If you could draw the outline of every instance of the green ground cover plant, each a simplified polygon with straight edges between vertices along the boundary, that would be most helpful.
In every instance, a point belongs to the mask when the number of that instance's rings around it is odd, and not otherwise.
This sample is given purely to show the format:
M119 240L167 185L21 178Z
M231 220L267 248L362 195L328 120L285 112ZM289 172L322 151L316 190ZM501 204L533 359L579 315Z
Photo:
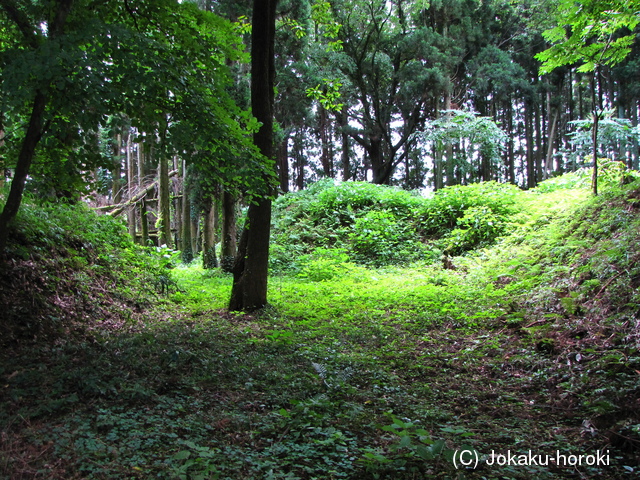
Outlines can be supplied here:
M637 476L640 433L637 400L640 392L638 318L640 185L611 186L602 196L592 199L578 178L559 177L530 192L516 193L498 186L497 197L514 199L502 212L490 199L459 209L436 242L453 232L470 208L489 208L493 215L504 215L509 224L492 245L482 243L445 265L438 254L398 266L361 262L349 245L318 240L270 280L270 305L258 314L224 311L231 285L230 275L194 264L161 270L176 284L169 292L147 291L145 308L120 323L92 321L92 328L74 336L60 335L44 342L10 343L0 352L0 478L107 479L135 478L198 479L480 479L633 478ZM521 465L492 463L491 452L524 454L530 450L538 454L591 455L607 451L608 465ZM478 468L455 468L461 450L478 456ZM348 227L376 211L350 186L346 187L367 213L354 217ZM75 274L86 273L97 261L88 255L74 262ZM158 264L173 261L169 251L152 254ZM403 201L421 207L420 200L402 193ZM403 215L389 206L378 210L385 215ZM68 237L61 232L59 249L67 250ZM333 190L326 200L338 205L340 197ZM291 216L300 207L285 197ZM474 187L488 193L493 186ZM140 261L124 256L120 262ZM458 200L467 193L451 193Z

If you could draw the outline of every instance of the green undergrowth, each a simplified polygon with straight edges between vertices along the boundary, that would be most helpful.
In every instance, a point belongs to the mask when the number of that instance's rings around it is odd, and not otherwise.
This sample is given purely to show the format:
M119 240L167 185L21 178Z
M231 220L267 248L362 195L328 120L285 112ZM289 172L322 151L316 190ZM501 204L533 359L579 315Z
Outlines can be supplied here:
M273 273L294 273L300 271L308 259L323 255L329 250L337 250L346 254L356 264L372 267L409 264L416 261L438 261L442 254L454 255L491 244L510 230L522 208L523 193L515 186L491 182L462 186L447 187L428 197L397 189L365 182L345 182L336 184L332 181L320 181L308 189L281 196L274 204L274 224L271 255L271 269Z
M115 328L132 319L155 301L158 293L170 284L170 273L166 267L172 262L164 252L137 247L132 243L122 222L106 216L98 216L83 204L43 204L27 197L12 228L6 250L0 255L0 324L3 334L0 340L0 347L14 342L48 338L51 342L92 326L96 321L103 326L111 324Z
M578 176L553 180L519 198L520 212L512 219L509 234L486 246L443 260L425 259L404 265L368 266L357 261L347 247L323 246L304 254L290 274L269 278L270 306L258 314L225 311L232 277L217 270L206 271L196 263L170 270L174 287L141 315L117 328L97 328L81 339L1 352L0 375L0 478L103 479L137 478L194 479L547 479L634 478L638 473L640 434L637 400L640 396L638 317L640 186L608 187L602 196L592 199ZM530 464L529 450L534 455L561 455L582 465ZM507 454L518 457L505 465Z

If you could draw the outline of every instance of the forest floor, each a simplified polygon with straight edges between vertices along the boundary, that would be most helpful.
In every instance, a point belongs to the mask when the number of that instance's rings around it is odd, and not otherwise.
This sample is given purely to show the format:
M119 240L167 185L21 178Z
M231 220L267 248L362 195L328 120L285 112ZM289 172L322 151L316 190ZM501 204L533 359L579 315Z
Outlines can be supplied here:
M60 335L54 340L8 344L0 353L0 479L98 479L170 478L183 479L470 479L637 478L640 467L640 363L638 325L638 249L638 189L569 215L561 231L539 231L537 240L552 243L554 262L548 261L533 237L454 259L455 270L425 264L377 269L354 267L342 275L318 283L290 275L270 279L270 306L258 314L225 311L232 281L228 275L194 266L175 268L170 291L119 320L96 322L79 334ZM603 234L600 227L621 212L628 212L627 223ZM612 270L604 280L594 282L605 262ZM575 274L588 266L588 278ZM599 241L590 232L598 226Z

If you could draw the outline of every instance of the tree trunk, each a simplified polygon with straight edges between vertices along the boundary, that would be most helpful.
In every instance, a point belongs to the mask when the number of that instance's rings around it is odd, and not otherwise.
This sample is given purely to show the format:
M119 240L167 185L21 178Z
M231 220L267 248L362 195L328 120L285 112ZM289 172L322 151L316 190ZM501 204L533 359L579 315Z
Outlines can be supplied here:
M592 91L593 113L593 130L592 134L593 144L593 162L592 185L592 191L594 196L598 196L598 132L599 122L598 105L596 89L596 80L598 71L596 67L593 73L592 78Z
M342 173L343 181L347 181L353 177L351 177L350 154L350 138L345 129L342 127L341 135L342 143L342 150L341 154L342 166ZM341 127L348 125L348 110L345 104L342 109L340 122Z
M137 183L135 177L135 163L133 158L130 132L128 132L126 138L126 149L125 153L127 178L126 177L127 185L127 198L130 200L134 195L134 191ZM133 242L136 243L136 210L135 205L132 205L128 208L127 215L128 230Z
M270 197L262 197L250 205L233 271L234 277L229 307L233 311L251 311L264 307L267 302L268 261L272 203ZM274 61L275 17L277 0L254 0L253 7L251 64L251 98L253 115L262 125L254 135L254 142L264 156L268 158L272 158L273 142L273 112L275 68Z
M277 162L279 179L280 183L280 187L281 191L285 193L289 192L289 173L288 150L288 145L289 137L290 136L286 135L284 140L280 144L277 151Z
M44 115L48 98L48 86L43 86L35 91L29 119L18 157L10 190L4 207L0 217L0 252L4 251L8 237L10 224L15 218L21 204L27 177L34 157L36 148L43 134L44 122ZM72 8L73 0L59 0L50 27L49 38L54 40L62 35L67 18ZM34 51L42 47L36 35L30 29L30 25L18 25L30 48ZM16 7L8 2L3 2L2 7L14 20L18 14Z
M507 171L508 181L513 184L516 184L515 173L514 145L513 118L514 113L512 99L509 97L509 102L505 111L508 138L507 142Z
M198 255L201 242L199 241L200 237L200 229L199 214L197 215L193 212L191 212L189 224L190 223L192 256L194 257Z
M329 121L326 109L320 105L319 107L319 130L321 142L321 162L323 169L324 176L328 178L334 178L332 151L331 153L330 144L331 139Z
M553 154L559 114L559 108L555 108L554 111L552 121L550 125L550 129L548 137L548 145L544 171L544 178L549 179L553 170Z
M164 154L164 148L161 148L161 151L159 163L159 195L158 218L158 225L160 246L165 245L169 248L172 248L170 209L170 193L168 161Z
M43 121L47 98L43 92L38 91L35 96L25 138L23 140L10 190L6 203L0 216L0 252L4 251L8 237L8 231L9 225L14 219L20 207L28 173L34 157L36 147L43 133Z
M535 128L535 143L536 147L534 155L535 155L535 165L536 185L543 179L542 170L543 132L544 130L541 125L542 121L542 114L540 106L536 103L534 106Z
M372 176L373 174L372 183L376 184L388 185L391 179L392 167L390 159L385 162L382 145L382 134L377 135L371 135L369 139L369 146L368 151L371 164Z
M205 201L204 214L203 239L203 268L208 269L212 269L218 267L215 248L216 242L216 223L217 211L215 198L212 197Z
M194 252L192 246L191 206L191 204L187 187L187 177L186 170L183 179L182 212L182 228L180 233L182 249L181 252L181 258L183 263L188 264L192 262L194 257Z
M146 247L149 246L149 228L147 215L147 211L146 200L143 198L140 203L140 208L141 230L141 244Z
M237 251L237 201L236 196L225 190L222 192L222 230L221 234L222 238L221 253L221 266L223 271L232 272L235 258Z
M295 161L296 169L296 186L298 190L304 190L305 172L305 158L303 152L303 147L301 144L302 141L300 132L298 130L294 138L294 150L296 162Z
M112 172L112 201L114 204L118 204L122 202L123 195L122 170L121 149L122 141L122 137L120 133L116 134L113 146L113 164L111 174Z
M534 147L533 129L532 125L533 123L531 106L528 100L525 104L525 120L524 118L525 126L526 150L527 187L528 188L534 188L537 184L536 172L535 168Z

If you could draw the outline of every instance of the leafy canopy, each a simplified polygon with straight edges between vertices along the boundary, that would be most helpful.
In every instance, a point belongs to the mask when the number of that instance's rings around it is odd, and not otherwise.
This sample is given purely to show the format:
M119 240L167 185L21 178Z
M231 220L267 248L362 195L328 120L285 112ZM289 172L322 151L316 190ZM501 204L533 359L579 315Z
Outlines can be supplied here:
M540 70L543 74L548 73L560 66L582 62L578 72L591 72L599 65L612 66L621 62L629 53L636 36L633 31L640 21L640 0L588 0L577 2L573 0L561 0L558 6L558 26L544 32L544 37L555 45L535 56L543 62Z
M125 2L110 0L103 2L76 1L70 4L70 11L62 32L58 36L47 30L56 9L47 2L28 4L10 0L3 0L0 4L0 89L2 98L0 113L5 130L8 166L12 167L26 132L25 126L35 92L45 92L48 99L37 162L56 166L68 161L78 172L110 164L101 154L97 139L99 130L111 115L121 115L129 119L130 125L160 142L161 153L166 156L176 154L205 166L211 175L229 183L244 183L246 189L260 190L259 174L265 169L265 162L250 141L250 135L258 126L254 118L237 106L229 92L232 82L228 64L235 61L246 62L248 58L237 26L212 13L201 10L193 3L168 0Z

